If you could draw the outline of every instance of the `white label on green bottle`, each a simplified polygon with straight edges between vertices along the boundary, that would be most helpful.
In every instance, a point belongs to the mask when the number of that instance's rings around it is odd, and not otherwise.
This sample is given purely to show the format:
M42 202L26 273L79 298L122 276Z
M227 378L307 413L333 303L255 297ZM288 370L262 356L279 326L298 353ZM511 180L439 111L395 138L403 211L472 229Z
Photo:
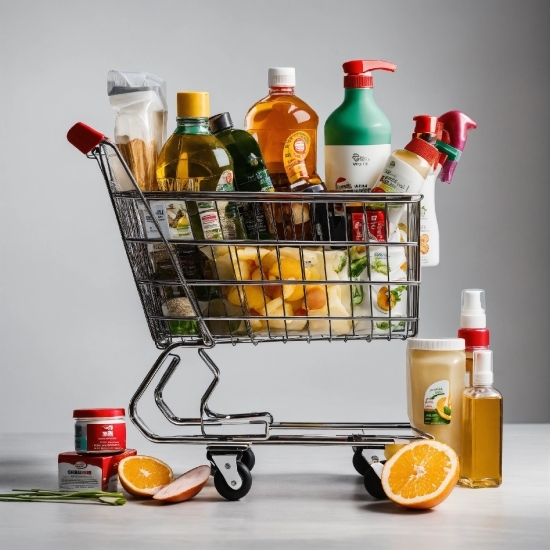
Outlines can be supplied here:
M448 380L439 380L428 387L425 393L423 406L424 410L424 425L450 424L451 420L451 406L450 385Z
M367 192L377 181L391 152L391 144L381 144L377 145L325 145L325 165L326 185L328 190L346 191Z

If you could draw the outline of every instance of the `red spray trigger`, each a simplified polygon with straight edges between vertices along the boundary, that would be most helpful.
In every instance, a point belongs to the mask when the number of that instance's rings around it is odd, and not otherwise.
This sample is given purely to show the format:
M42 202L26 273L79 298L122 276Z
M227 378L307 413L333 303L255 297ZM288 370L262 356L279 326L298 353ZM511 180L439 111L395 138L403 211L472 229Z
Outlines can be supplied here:
M380 60L352 60L343 64L343 69L346 74L344 78L344 88L373 88L373 80L370 71L377 70L384 70L394 72L396 69L396 65L392 63Z
M82 122L78 122L68 131L67 138L69 142L84 154L88 154L105 139L104 135L83 123Z

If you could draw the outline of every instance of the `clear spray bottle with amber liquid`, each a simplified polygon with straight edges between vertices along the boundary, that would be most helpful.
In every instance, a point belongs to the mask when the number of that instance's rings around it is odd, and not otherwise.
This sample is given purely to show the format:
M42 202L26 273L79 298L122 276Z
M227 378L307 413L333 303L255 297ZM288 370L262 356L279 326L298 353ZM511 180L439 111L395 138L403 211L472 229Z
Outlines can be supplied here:
M502 394L492 387L493 381L493 362L492 351L488 350L473 351L473 385L466 389L463 395L463 430L461 468L459 481L460 485L473 488L496 487L502 484L502 443L503 405Z

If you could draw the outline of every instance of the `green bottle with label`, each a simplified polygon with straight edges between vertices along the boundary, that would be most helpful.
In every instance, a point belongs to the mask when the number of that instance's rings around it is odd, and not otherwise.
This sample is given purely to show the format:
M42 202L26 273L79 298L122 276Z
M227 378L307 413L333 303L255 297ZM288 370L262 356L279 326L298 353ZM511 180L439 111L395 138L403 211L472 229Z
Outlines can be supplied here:
M389 120L374 100L372 70L396 71L396 64L377 60L352 60L343 64L345 93L343 102L328 118L324 126L325 148L325 182L328 190L367 192L376 182L391 151L391 126Z
M220 140L230 153L233 162L235 179L234 184L237 191L266 192L273 192L274 188L257 141L247 131L234 128L231 117L228 111L209 118L210 131ZM241 212L247 235L249 239L270 239L274 238L275 231L272 223L268 221L272 217L267 203L242 203Z

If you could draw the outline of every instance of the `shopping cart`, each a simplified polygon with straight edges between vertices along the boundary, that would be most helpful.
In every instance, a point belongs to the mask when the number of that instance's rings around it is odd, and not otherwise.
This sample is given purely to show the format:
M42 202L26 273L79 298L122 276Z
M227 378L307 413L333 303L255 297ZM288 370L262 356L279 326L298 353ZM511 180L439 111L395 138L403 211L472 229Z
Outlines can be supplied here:
M288 193L212 192L182 193L142 192L116 146L102 134L79 122L68 132L68 140L89 157L97 161L106 182L132 272L152 338L162 352L131 399L128 416L147 439L159 443L205 444L217 491L228 500L238 500L250 491L255 460L252 444L346 445L353 449L353 465L365 479L365 487L374 497L384 497L379 478L384 450L388 444L402 444L431 435L412 428L409 423L275 422L270 412L220 414L209 408L209 399L220 380L220 371L206 351L216 345L299 341L402 340L417 335L420 274L420 195L349 193ZM261 209L275 236L270 240L239 238L194 239L188 208L191 196L194 202L213 205L220 220L244 205L256 213ZM193 347L214 377L200 401L199 417L186 419L175 415L162 396L179 364L181 350ZM138 414L138 404L145 391L158 377L154 392L155 403L169 423L198 433L164 436L153 432ZM183 238L177 231L181 221Z

